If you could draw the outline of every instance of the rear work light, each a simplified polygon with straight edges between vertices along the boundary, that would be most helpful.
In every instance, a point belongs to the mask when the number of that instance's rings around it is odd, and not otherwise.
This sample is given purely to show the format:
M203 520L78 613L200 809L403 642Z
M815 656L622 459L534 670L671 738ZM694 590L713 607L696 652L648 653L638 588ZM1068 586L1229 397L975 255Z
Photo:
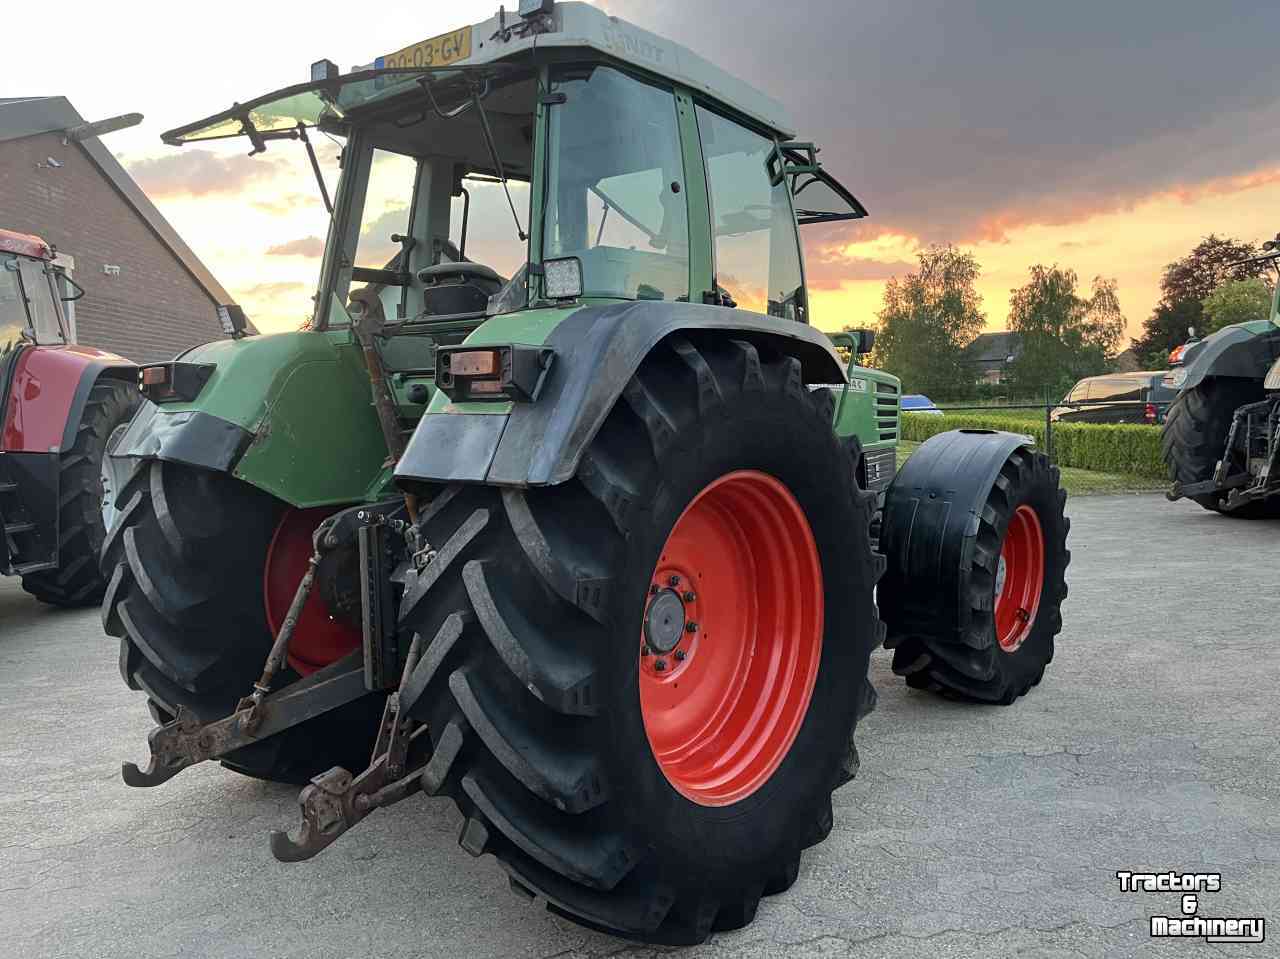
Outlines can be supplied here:
M551 348L512 344L495 347L441 347L437 352L437 385L452 401L481 400L511 400L519 402L535 401L553 364L554 352Z
M170 402L189 402L195 400L216 368L212 365L176 362L144 366L139 369L138 378L140 392L151 402L159 404Z

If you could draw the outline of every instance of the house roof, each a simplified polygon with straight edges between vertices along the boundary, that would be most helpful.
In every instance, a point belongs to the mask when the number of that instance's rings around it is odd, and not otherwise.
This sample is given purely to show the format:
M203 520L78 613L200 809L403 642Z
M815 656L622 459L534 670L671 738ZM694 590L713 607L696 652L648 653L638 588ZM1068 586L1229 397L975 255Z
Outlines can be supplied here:
M964 360L968 362L1005 362L1008 358L1016 356L1022 351L1022 334L1014 331L1002 331L981 334L964 349Z
M146 196L127 172L96 136L88 136L76 141L103 175L214 301L219 305L233 302L231 297ZM85 120L64 96L47 97L0 98L0 143L46 133L65 131L85 124Z

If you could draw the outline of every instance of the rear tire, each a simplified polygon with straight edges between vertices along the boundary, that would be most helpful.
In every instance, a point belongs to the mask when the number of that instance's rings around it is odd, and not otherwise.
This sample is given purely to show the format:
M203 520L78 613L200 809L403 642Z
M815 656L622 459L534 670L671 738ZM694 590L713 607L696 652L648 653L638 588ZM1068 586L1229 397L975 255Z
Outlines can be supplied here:
M854 776L858 762L851 735L856 721L875 701L867 680L868 656L882 635L871 592L883 566L868 539L874 497L855 488L854 462L832 433L830 396L805 389L796 359L759 353L748 343L673 339L657 347L630 383L581 461L576 478L561 486L524 491L452 486L437 495L421 519L421 531L439 553L420 575L409 574L400 620L427 644L420 672L429 679L403 707L429 726L434 750L422 779L428 794L450 796L466 818L459 843L474 855L494 854L520 893L545 897L548 910L585 926L646 943L691 944L752 922L761 896L783 892L797 879L801 850L824 839L832 827L831 791ZM815 679L798 728L772 771L722 805L690 798L654 756L643 697L642 637L650 587L688 504L725 476L762 472L780 482L803 511L820 564L817 587L825 598ZM703 602L705 647L690 646L689 663L667 656L673 670L695 666L697 656L741 650L745 639L713 647L715 579L690 572L682 581L708 587L683 603ZM699 761L728 763L737 754L711 733L689 748ZM775 540L745 539L743 553L789 549L782 534ZM764 605L774 582L762 573L748 580ZM804 633L791 606L786 632Z
M1217 377L1206 379L1191 389L1181 392L1171 405L1162 430L1161 442L1163 457L1168 467L1171 480L1184 485L1212 480L1218 461L1222 458L1235 411L1240 407L1264 399L1263 385L1258 381L1236 378ZM1225 495L1213 493L1187 497L1205 509L1233 517L1247 519L1280 517L1280 497L1253 502L1233 510L1224 510Z
M882 585L881 601L888 630L887 648L894 649L893 670L912 687L971 702L1008 705L1039 683L1053 656L1055 638L1062 626L1060 608L1068 593L1064 574L1071 558L1065 544L1071 521L1065 516L1066 492L1060 488L1060 474L1044 454L1018 448L1003 464L978 515L977 534L972 549L963 552L958 601L949 603L944 582L954 582L935 566L894 572ZM1004 583L1010 591L1021 582L1028 598L1022 605L999 587ZM1036 547L1014 549L1024 542L1038 542L1039 560L1028 564L1026 554L1036 554ZM1031 619L1019 621L1018 608L1024 608Z
M263 596L263 572L269 545L285 505L259 490L226 475L159 461L146 461L128 483L120 499L120 519L104 546L102 568L110 578L103 606L104 630L120 639L120 669L127 686L146 693L156 722L168 722L182 706L203 723L227 716L260 675L273 638L266 619ZM370 695L228 755L222 764L247 776L299 784L336 765L362 770L368 763L385 697ZM280 688L300 678L290 669L279 672L274 687Z
M22 577L23 588L42 602L61 607L75 608L95 605L101 601L106 584L98 564L98 556L108 532L104 522L102 467L109 439L117 428L127 423L141 403L141 397L134 385L117 380L103 379L93 387L81 417L73 447L61 454L59 465L59 568Z

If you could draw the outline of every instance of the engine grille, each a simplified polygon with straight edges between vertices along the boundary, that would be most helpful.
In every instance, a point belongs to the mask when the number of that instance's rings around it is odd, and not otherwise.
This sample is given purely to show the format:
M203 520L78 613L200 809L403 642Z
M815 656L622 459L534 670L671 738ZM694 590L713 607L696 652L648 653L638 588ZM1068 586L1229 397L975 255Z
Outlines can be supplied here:
M899 436L899 388L892 383L876 382L876 390L875 401L878 436L880 440L897 440Z

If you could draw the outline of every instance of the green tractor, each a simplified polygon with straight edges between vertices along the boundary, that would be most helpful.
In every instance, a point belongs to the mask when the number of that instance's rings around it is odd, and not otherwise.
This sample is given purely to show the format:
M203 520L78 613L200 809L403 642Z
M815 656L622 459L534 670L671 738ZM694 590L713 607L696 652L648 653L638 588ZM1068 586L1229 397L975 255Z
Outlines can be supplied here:
M1166 496L1172 501L1186 497L1206 509L1234 517L1251 519L1280 517L1280 288L1272 296L1271 318L1227 326L1202 339L1193 339L1174 350L1165 383L1179 391L1167 414L1162 433L1162 450L1173 484ZM1280 272L1280 237L1263 244L1263 254L1232 266L1263 262Z
M344 145L313 320L300 332L215 342L140 373L149 399L116 449L136 467L118 502L122 518L104 548L106 631L120 638L124 681L147 696L155 720L148 767L124 766L126 783L154 787L193 763L213 759L250 776L303 783L300 827L270 838L277 859L310 858L374 811L417 793L451 798L462 814L461 846L497 858L517 892L578 923L641 941L688 944L751 922L760 899L794 883L803 851L832 830L831 792L857 772L854 724L874 706L868 657L885 640L909 685L978 703L1009 704L1041 679L1060 629L1068 526L1056 470L1019 435L949 432L919 447L895 478L899 382L856 363L871 335L841 335L850 360L810 324L798 226L860 218L866 211L795 139L780 106L681 47L579 3L543 3L412 46L344 75L325 60L301 83L164 135L171 144L242 135L258 150L316 128Z

